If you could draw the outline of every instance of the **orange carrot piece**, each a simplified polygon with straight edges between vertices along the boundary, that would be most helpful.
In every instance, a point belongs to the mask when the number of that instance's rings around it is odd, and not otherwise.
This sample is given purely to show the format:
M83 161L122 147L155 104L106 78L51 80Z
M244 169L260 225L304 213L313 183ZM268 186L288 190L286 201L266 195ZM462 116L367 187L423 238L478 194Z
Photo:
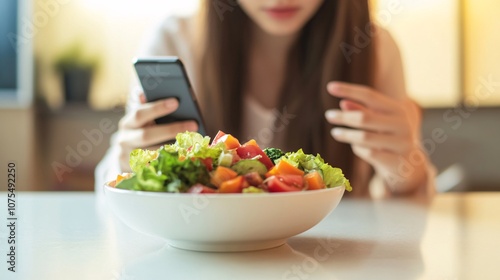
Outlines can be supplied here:
M211 177L211 182L214 186L219 187L223 182L234 178L238 176L236 172L229 168L223 166L219 166L212 172Z
M305 175L304 177L305 183L306 181L307 190L315 190L322 189L326 188L326 186L321 175L318 171L314 171Z

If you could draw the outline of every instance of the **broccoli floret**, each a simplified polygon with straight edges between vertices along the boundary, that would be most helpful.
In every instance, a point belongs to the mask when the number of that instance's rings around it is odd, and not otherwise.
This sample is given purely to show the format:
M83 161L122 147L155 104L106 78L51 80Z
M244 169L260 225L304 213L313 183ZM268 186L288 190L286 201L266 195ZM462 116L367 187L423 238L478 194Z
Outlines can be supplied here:
M276 160L280 159L281 157L285 155L285 153L281 150L277 148L266 148L263 150L270 159L276 164Z

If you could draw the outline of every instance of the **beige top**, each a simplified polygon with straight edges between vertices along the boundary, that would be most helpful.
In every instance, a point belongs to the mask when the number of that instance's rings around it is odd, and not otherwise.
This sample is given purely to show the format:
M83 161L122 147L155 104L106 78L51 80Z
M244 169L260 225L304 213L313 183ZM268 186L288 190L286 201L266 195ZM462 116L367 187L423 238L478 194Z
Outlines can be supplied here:
M164 56L178 56L185 66L193 85L195 93L199 93L196 74L195 55L193 39L195 32L195 21L191 18L168 17L148 36L142 49L137 56L141 57ZM374 39L376 54L376 64L378 68L375 72L375 89L397 99L407 99L405 82L399 49L390 34L384 28L378 28ZM274 121L278 112L266 108L250 96L244 96L247 105L243 111L243 135L248 139L242 139L243 141L254 138L263 146L280 146L282 139L275 139L272 132ZM96 188L100 187L104 182L114 179L116 175L121 172L118 159L118 152L116 148L115 137L111 141L111 146L107 153L96 169ZM139 103L138 96L133 92L129 95L128 110L135 108ZM358 170L368 171L367 164L360 161ZM429 185L425 192L433 192L434 188L433 180L430 180ZM435 171L430 171L433 178Z

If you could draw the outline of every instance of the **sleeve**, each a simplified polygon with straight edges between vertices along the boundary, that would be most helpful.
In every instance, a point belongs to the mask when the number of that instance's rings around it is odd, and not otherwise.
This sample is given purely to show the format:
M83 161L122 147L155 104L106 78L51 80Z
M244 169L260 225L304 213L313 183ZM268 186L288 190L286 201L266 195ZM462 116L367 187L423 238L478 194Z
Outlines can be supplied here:
M407 103L408 109L408 113L413 115L418 121L412 125L420 132L422 115L421 110L417 103L412 100L407 94L404 73L403 63L400 51L395 40L388 31L381 27L377 27L374 39L375 47L375 62L376 68L374 80L374 88L378 91ZM420 187L417 192L419 195L432 196L436 191L435 179L436 175L436 169L430 161L427 156L424 163L427 179L425 185ZM376 175L370 183L370 193L385 193L384 196L390 196L389 192L381 180Z
M171 55L178 56L178 50L186 45L185 36L181 27L183 20L175 17L169 17L155 27L148 35L138 53L138 57L166 56ZM119 163L120 159L120 147L118 141L118 135L120 130L112 135L110 142L110 146L103 158L96 167L94 174L95 180L95 193L100 196L103 192L103 188L105 183L115 179L117 175L122 173ZM134 110L140 104L139 97L140 88L138 79L134 78L132 82L132 90L130 91L125 111Z

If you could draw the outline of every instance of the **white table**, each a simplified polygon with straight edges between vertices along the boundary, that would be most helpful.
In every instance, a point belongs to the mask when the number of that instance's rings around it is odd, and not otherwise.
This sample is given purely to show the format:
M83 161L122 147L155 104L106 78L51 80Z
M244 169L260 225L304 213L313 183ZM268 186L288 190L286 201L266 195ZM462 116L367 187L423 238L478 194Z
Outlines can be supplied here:
M180 250L166 246L164 241L135 232L116 219L109 211L105 203L90 193L22 193L18 194L17 217L17 232L16 273L7 271L6 254L7 236L6 193L0 193L0 260L0 279L122 279L126 280L149 279L427 279L500 279L500 193L464 194L441 194L429 202L408 199L398 199L377 201L344 199L333 213L317 226L306 232L289 240L288 244L275 249L245 253L203 253Z

